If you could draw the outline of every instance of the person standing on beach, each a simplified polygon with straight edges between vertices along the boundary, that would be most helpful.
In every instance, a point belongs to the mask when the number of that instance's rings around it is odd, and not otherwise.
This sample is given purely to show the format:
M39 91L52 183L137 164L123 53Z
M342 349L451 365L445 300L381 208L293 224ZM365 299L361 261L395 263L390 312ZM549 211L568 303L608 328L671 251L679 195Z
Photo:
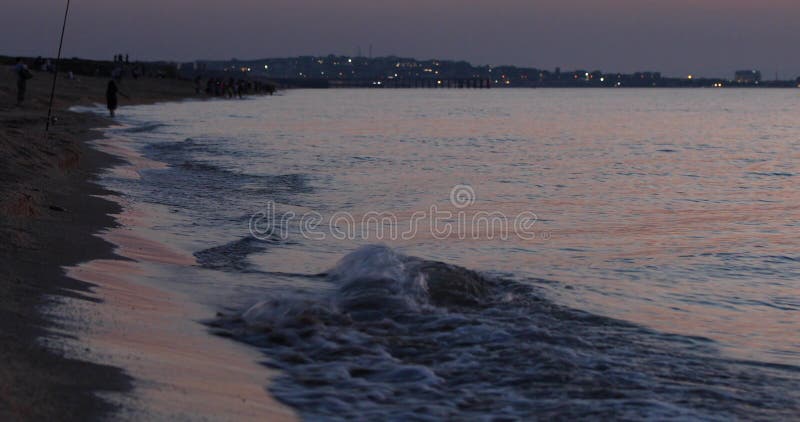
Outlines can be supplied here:
M32 74L21 58L17 58L16 63L14 70L17 75L17 105L21 106L24 101L26 89L27 80L32 78Z
M128 96L120 91L115 80L111 79L108 83L106 93L107 107L109 111L111 117L115 117L115 111L118 106L118 94L128 98Z

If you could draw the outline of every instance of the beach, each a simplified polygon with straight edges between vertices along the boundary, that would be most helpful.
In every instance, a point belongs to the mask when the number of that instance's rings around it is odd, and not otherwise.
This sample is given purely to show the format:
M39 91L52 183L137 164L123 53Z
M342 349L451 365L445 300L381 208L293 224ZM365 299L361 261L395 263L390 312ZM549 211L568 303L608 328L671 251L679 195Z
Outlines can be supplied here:
M68 2L9 2L0 15L0 421L541 421L800 421L800 56L789 54L799 42L800 0L667 2L540 0L465 5L461 2L256 2Z
M175 101L192 98L190 84L167 80L123 81L122 89L143 105L125 102L113 122L102 116L102 80L88 79L64 90L53 135L40 138L44 101L24 109L5 109L3 235L12 241L3 245L3 335L12 340L2 353L13 364L3 369L2 413L13 419L86 419L336 420L408 418L469 419L486 417L597 419L786 419L798 411L796 259L797 195L793 165L797 151L794 91L676 90L288 90L275 97L248 97L243 100Z
M101 171L123 163L122 159L91 146L90 142L104 137L101 129L115 123L101 115L68 111L69 107L103 103L107 79L80 76L73 80L59 76L54 105L54 121L49 133L44 133L52 75L39 72L28 84L27 100L22 108L13 105L16 95L15 79L10 67L3 67L0 85L0 155L3 165L0 171L0 233L4 241L0 244L0 331L2 338L0 377L0 420L83 420L101 417L121 408L100 397L99 392L129 394L136 383L124 370L108 365L88 362L76 355L88 356L91 350L81 333L94 330L91 326L69 326L68 320L46 312L60 303L71 300L69 307L102 315L102 309L146 303L156 299L143 293L138 297L111 297L108 286L103 292L92 291L99 286L67 276L64 268L92 260L104 259L107 275L119 270L110 267L131 265L131 258L120 258L113 243L95 236L99 231L117 226L114 215L123 211L110 192L97 185L96 178ZM195 96L191 82L166 79L124 80L122 88L131 98L122 100L122 106L187 99ZM119 346L125 337L125 327L120 324L112 329L119 339L108 343ZM180 304L161 302L164 313L181 312ZM155 361L169 353L169 346L149 354ZM67 339L73 339L77 354L62 350ZM125 321L147 317L131 314ZM87 320L87 324L100 325L96 318ZM135 348L125 347L125 353L135 353ZM252 394L264 394L260 388Z

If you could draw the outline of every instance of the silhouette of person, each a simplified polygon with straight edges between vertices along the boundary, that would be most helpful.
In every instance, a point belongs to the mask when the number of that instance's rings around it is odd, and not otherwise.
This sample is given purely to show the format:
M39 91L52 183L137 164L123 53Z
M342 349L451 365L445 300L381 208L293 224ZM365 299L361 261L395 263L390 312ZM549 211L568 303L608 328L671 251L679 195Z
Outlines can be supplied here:
M14 70L17 75L17 105L20 106L24 102L26 90L27 80L32 78L32 74L25 63L22 60L22 58L17 58Z
M111 117L115 117L115 111L118 106L118 94L128 98L128 96L120 91L115 80L111 79L108 83L106 93L107 107L109 111Z

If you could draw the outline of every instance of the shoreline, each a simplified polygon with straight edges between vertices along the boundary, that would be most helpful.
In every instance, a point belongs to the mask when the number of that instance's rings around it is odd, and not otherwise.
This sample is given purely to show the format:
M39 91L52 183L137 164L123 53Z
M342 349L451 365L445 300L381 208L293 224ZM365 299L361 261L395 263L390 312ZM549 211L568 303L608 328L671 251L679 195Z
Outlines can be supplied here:
M113 215L122 212L122 206L104 197L113 194L97 183L100 173L125 162L119 158L91 147L91 142L103 138L102 130L114 124L113 120L97 115L68 111L68 107L94 104L103 100L106 79L82 77L74 81L60 79L53 112L58 119L46 136L44 130L50 79L47 73L38 73L28 84L28 100L22 108L12 106L15 96L14 80L9 67L0 67L0 71L9 73L0 81L0 158L3 165L0 171L0 233L6 241L0 243L0 334L3 342L0 357L5 363L0 371L0 420L36 420L47 419L74 420L97 419L119 408L98 396L99 392L130 393L135 381L120 368L69 357L48 346L52 339L63 341L77 333L63 332L64 324L46 312L48 308L62 300L94 305L101 300L91 294L93 284L68 277L64 268L97 259L125 259L116 254L112 243L94 235L100 231L120 226ZM134 99L122 101L122 105L143 104L196 98L191 82L160 79L124 81Z
M197 304L184 294L158 282L171 272L187 273L187 267L197 265L194 256L160 241L157 230L150 228L170 217L155 206L128 201L124 196L110 195L108 199L118 204L122 212L113 215L118 224L95 235L113 245L115 254L123 259L101 258L66 268L68 276L92 284L90 296L98 300L97 304L62 297L59 305L50 307L49 312L62 323L67 333L78 333L78 338L58 341L58 347L70 355L119 368L131 376L132 391L121 393L112 391L101 393L104 398L118 406L115 417L132 420L151 419L276 420L295 420L294 412L268 395L266 387L273 371L259 364L264 359L258 351L211 334L202 322L213 317L215 311L207 306ZM142 156L127 146L124 137L106 135L104 139L90 142L97 149L117 157L124 163L107 170L122 178L139 179L139 171L163 167L161 163Z
M97 257L115 258L110 244L92 235L99 229L117 224L110 215L118 211L117 205L96 196L109 193L93 182L93 176L102 166L115 163L112 156L89 149L84 141L91 136L81 128L82 133L76 145L81 160L70 173L53 182L34 180L33 185L50 184L49 188L33 187L36 197L21 191L14 206L26 213L16 221L3 220L3 236L12 239L2 250L2 299L0 315L0 330L3 334L5 346L0 355L7 364L0 372L0 383L8 388L0 393L0 414L14 420L53 418L76 419L93 418L107 413L114 408L94 397L95 390L129 391L131 379L117 368L89 363L59 355L39 344L39 339L50 335L59 323L44 315L42 309L51 304L53 296L70 297L87 301L90 284L72 279L65 274L62 267ZM57 207L66 211L56 211L50 207Z

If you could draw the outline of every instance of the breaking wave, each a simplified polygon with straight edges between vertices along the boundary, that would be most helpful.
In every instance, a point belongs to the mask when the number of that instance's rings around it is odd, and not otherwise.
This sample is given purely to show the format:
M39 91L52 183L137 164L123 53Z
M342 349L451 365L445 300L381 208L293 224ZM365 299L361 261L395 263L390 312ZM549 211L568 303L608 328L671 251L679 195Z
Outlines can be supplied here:
M333 287L326 292L289 294L268 298L237 314L222 317L212 323L216 332L260 347L269 358L269 365L282 369L282 374L270 387L274 395L310 419L340 420L357 419L403 420L499 418L505 420L559 418L673 419L686 417L713 420L743 417L777 418L795 415L800 406L798 371L780 371L722 357L711 340L661 333L632 324L560 306L544 298L533 284L493 278L458 266L406 256L384 246L365 246L344 257L324 278Z

